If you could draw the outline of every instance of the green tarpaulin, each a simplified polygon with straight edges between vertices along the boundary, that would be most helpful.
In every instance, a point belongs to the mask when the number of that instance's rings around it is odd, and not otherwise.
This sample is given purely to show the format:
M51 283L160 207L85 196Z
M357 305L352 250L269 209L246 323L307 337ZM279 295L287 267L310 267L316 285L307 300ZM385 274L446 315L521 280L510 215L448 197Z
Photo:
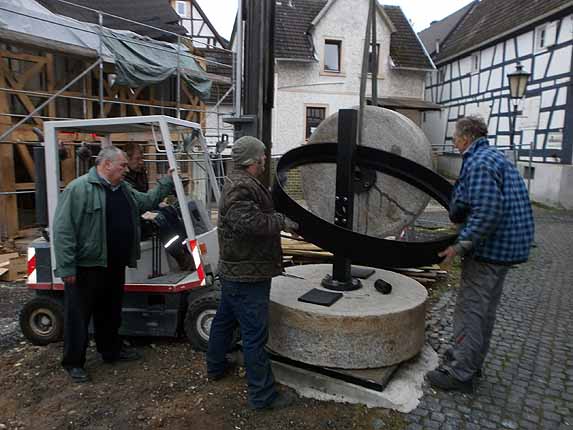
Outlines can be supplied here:
M115 59L116 72L117 76L115 83L119 85L126 85L132 87L140 87L159 83L172 76L176 75L178 67L182 78L201 99L205 99L209 97L212 83L185 46L180 45L179 50L180 55L178 60L178 48L176 44L161 42L129 32L104 29L103 43Z

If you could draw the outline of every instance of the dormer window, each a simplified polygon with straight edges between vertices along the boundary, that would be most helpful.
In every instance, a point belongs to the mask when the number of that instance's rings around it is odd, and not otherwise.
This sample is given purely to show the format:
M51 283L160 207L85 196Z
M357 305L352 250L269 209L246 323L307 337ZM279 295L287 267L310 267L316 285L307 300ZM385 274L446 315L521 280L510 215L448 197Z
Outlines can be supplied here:
M189 3L186 1L176 1L176 11L180 17L187 18L190 16L189 11Z
M340 40L332 40L326 39L324 47L324 71L331 73L341 73L341 45L342 45Z

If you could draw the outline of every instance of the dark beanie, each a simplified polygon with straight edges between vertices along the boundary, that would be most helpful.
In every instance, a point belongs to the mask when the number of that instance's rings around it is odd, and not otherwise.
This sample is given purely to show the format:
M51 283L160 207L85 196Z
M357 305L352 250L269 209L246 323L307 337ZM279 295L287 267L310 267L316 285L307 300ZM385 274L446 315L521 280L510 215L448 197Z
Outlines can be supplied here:
M235 163L241 166L248 166L256 163L265 152L265 145L257 138L250 136L244 136L233 142L232 153L232 158Z

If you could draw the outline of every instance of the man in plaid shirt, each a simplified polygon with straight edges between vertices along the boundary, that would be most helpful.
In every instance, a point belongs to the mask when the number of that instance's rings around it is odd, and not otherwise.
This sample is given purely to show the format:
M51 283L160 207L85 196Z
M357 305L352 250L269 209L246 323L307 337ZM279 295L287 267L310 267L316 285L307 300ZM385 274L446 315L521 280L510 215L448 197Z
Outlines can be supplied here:
M488 350L495 319L497 306L500 300L504 281L510 266L527 261L534 234L533 216L527 189L516 167L500 152L489 146L487 138L487 126L481 118L469 116L457 120L453 136L455 146L463 155L463 164L451 197L449 215L452 222L461 225L457 242L440 253L446 263L456 256L462 257L462 269L461 282L454 314L454 346L446 353L445 364L428 374L428 380L432 386L443 389L473 392L474 378L481 375L481 369Z

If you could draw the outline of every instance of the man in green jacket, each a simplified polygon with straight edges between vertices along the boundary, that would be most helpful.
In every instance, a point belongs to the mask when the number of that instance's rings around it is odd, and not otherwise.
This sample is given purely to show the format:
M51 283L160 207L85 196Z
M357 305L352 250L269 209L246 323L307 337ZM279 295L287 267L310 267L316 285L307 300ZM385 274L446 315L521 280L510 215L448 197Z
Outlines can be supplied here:
M121 315L126 266L135 267L140 255L140 213L154 209L173 189L173 182L170 176L160 179L157 187L146 193L138 192L123 180L128 170L128 163L125 153L114 146L102 148L97 158L95 166L86 174L72 181L60 195L53 226L53 247L56 259L55 275L63 279L65 286L64 315L64 350L62 364L74 382L86 382L90 378L84 368L88 337L88 325L93 314L94 333L97 349L105 362L125 361L141 358L136 352L123 349L118 332L121 322Z

